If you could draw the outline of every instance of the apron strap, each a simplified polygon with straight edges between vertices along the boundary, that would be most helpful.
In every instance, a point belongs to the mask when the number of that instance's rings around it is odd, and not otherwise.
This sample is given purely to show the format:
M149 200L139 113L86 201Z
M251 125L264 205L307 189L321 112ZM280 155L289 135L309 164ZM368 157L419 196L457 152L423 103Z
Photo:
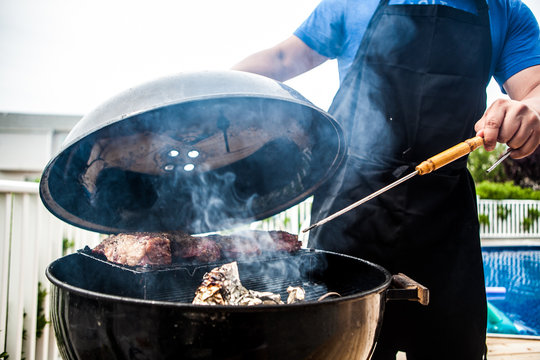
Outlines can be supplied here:
M487 3L487 0L475 0L475 2L477 10L479 13L489 9L489 7ZM389 1L390 0L380 0L379 6L380 5L388 5ZM425 4L428 5L430 4ZM432 4L435 5L437 4Z
M487 0L475 0L475 2L477 9L479 13L485 11L486 11L490 8L489 7L487 3Z

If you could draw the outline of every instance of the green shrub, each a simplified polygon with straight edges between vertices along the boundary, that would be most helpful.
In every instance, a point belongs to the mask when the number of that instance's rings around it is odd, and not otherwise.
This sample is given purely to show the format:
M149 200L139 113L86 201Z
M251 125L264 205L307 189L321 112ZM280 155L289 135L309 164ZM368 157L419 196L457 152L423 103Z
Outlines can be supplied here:
M536 220L540 217L540 210L538 210L534 208L528 208L528 216L531 220L535 221Z
M499 200L504 199L525 199L540 200L540 192L529 188L522 188L516 185L509 181L504 183L496 183L488 181L483 181L476 185L476 191L478 196L483 199L495 199Z
M497 217L502 220L506 220L510 214L512 210L503 205L498 205L497 208Z
M523 218L522 225L524 231L529 232L531 228L536 222L540 216L540 211L534 208L528 208L528 212L527 216Z
M533 220L527 217L525 217L522 222L522 226L524 231L527 232L529 232L531 227L533 224Z
M485 214L480 214L478 215L479 223L480 225L489 226L490 224L489 216Z
M64 237L63 239L62 246L62 251L63 255L66 255L69 251L74 249L75 245L75 244L74 240L70 240L70 239Z
M510 180L505 173L504 168L501 164L499 165L489 173L485 171L498 160L500 156L505 150L506 146L502 144L498 144L494 151L488 152L482 147L470 153L467 162L467 166L476 184L477 183L484 181L502 182Z
M37 313L36 336L37 340L42 336L44 328L50 322L45 318L44 305L45 299L47 295L47 290L43 287L41 282L38 282L38 294Z

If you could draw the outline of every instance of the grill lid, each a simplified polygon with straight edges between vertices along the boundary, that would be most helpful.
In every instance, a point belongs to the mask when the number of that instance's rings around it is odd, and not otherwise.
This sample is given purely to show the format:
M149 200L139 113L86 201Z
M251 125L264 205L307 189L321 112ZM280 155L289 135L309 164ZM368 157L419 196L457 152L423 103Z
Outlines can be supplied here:
M156 80L128 90L111 99L81 119L67 137L60 151L49 163L43 173L40 186L40 195L46 207L60 219L79 227L103 233L179 230L190 233L200 233L219 230L271 216L302 201L334 173L343 159L345 148L342 130L333 118L286 85L258 75L233 71L184 73Z

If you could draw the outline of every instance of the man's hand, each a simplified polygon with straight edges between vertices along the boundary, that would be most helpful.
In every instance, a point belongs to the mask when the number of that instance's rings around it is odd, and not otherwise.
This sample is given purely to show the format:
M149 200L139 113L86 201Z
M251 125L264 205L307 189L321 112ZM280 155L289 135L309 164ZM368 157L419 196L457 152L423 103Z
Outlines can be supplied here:
M539 113L525 103L519 101L507 99L498 99L489 107L482 117L474 126L478 136L484 137L484 146L487 151L493 151L497 142L506 143L509 147L513 149L511 157L517 159L525 157L533 153L540 143L540 117Z
M498 99L488 108L482 117L475 125L476 135L484 137L484 146L487 151L492 151L495 147L497 142L506 143L512 150L511 157L515 159L523 158L533 153L540 144L540 66L535 66L524 69L511 77L504 84L505 89L511 99Z

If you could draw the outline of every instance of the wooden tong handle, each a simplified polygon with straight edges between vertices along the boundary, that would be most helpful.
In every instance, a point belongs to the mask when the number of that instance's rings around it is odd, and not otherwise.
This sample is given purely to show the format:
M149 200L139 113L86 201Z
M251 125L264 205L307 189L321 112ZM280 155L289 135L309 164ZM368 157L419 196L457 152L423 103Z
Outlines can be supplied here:
M468 154L479 147L483 145L484 142L482 137L477 136L464 141L424 161L415 168L418 172L418 174L423 175L431 172L435 170Z

